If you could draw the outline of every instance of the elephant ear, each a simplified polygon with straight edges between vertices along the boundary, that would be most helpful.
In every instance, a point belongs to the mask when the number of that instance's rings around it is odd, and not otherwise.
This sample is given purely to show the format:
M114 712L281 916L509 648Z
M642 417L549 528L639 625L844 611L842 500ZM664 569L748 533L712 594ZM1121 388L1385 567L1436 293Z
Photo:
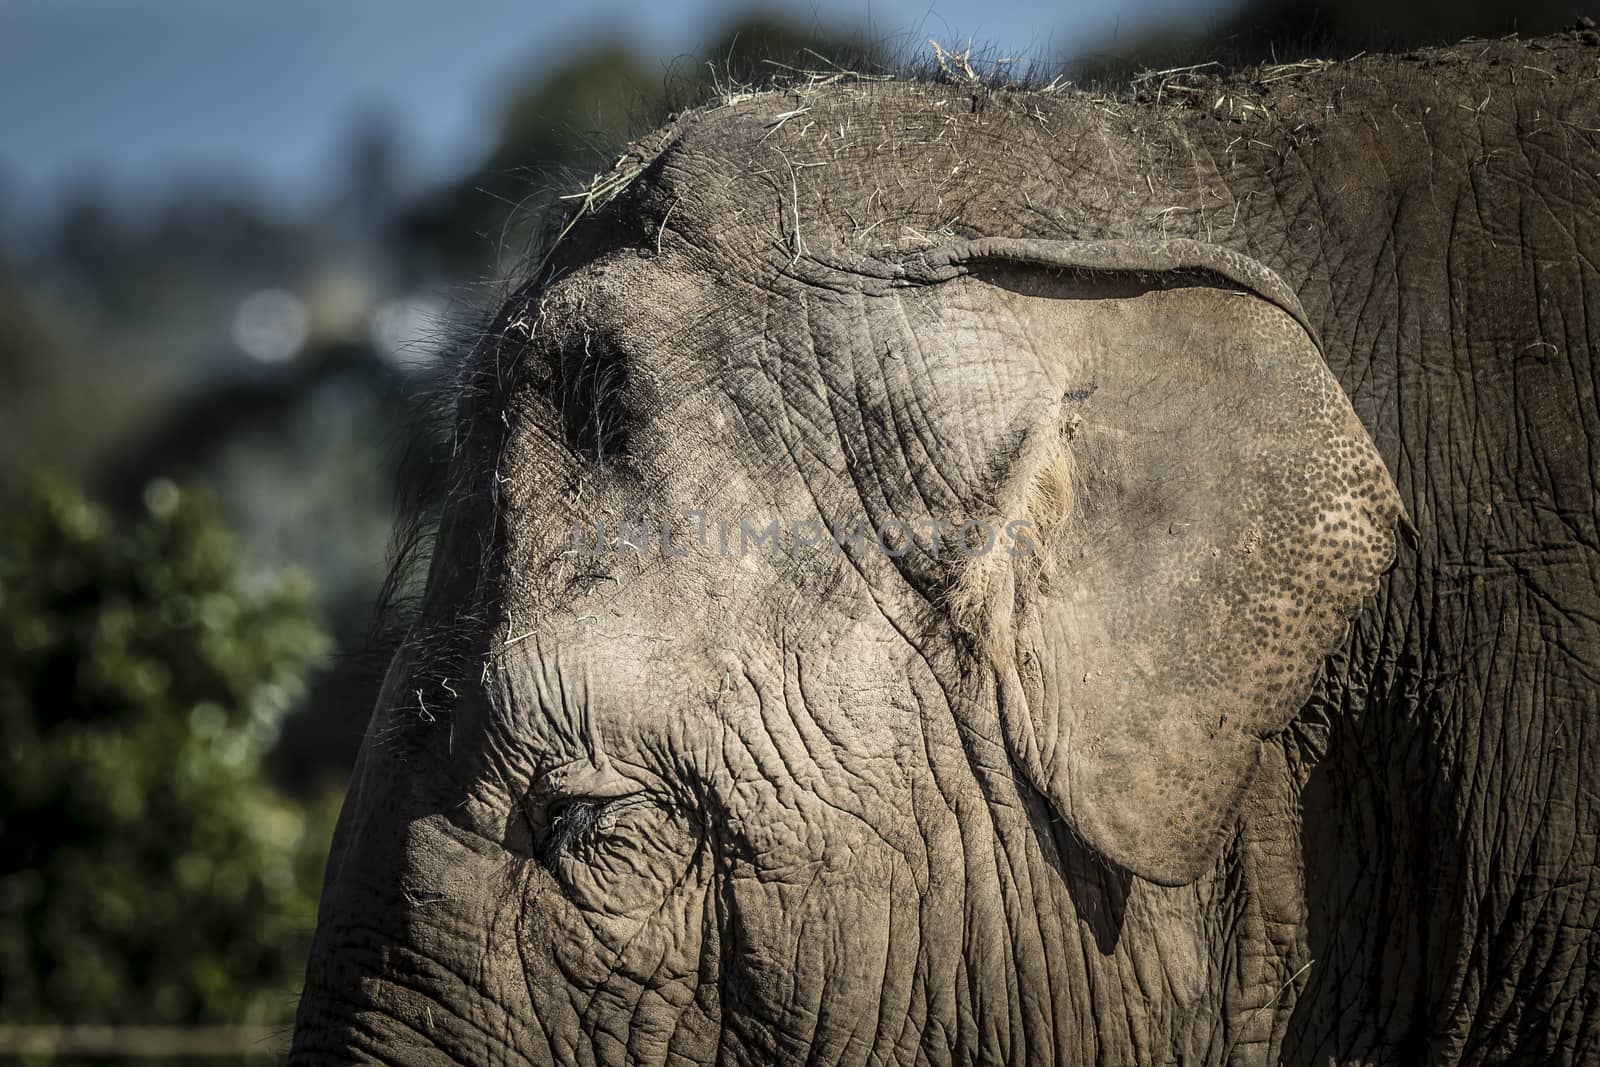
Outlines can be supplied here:
M1013 435L1024 447L998 461L997 485L989 495L997 517L1032 521L1040 553L1028 559L995 553L970 561L954 597L989 619L990 652L1001 675L1000 725L1012 760L1091 848L1139 876L1166 885L1187 884L1208 870L1232 829L1257 765L1262 739L1282 730L1302 706L1324 658L1342 642L1351 619L1394 558L1394 529L1404 516L1393 482L1324 360L1293 292L1263 264L1199 242L1074 242L987 240L936 250L907 271L908 281L924 283L941 331L995 347L991 360L1031 368L1035 395L1001 402L984 417L1021 420Z

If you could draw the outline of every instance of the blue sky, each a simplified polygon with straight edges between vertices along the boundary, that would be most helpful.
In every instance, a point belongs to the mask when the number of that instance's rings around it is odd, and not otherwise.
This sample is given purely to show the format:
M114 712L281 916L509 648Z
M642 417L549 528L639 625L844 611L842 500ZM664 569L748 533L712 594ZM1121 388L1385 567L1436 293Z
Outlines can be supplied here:
M364 115L392 118L422 176L441 176L467 164L484 144L502 86L600 37L623 38L665 58L690 52L751 4L727 0L586 0L260 0L0 0L0 178L26 197L90 176L131 196L159 189L176 177L219 176L241 180L289 202L314 194L346 131ZM804 21L869 23L874 35L899 44L977 40L1007 55L1057 55L1119 35L1151 19L1201 19L1226 6L1226 0L1084 0L1050 3L1009 0L875 0L871 3L808 0L759 5Z

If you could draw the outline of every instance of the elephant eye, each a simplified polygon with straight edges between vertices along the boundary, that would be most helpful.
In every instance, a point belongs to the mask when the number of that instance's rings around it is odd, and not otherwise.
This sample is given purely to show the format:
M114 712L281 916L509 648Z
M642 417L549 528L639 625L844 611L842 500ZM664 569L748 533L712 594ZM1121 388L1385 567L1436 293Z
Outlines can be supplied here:
M612 795L589 792L552 797L539 807L530 855L572 901L580 906L614 915L636 910L649 911L659 907L664 895L680 883L703 843L697 823L660 795L637 789Z

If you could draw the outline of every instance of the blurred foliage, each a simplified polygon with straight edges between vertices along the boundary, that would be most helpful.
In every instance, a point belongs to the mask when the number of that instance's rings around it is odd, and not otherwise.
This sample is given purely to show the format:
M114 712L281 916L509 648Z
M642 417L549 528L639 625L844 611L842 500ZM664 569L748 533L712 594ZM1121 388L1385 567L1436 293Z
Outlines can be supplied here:
M574 168L600 169L606 152L625 141L634 114L658 112L663 88L645 64L627 47L605 46L578 57L515 96L506 105L496 146L472 172L427 198L399 221L404 241L433 254L428 266L450 272L480 270L495 256L529 237L507 226L519 217L526 220L530 196L537 200L549 184Z
M0 394L6 401L0 420L0 507L25 485L30 469L47 462L81 477L86 473L110 436L128 427L130 417L150 390L159 388L165 376L157 371L137 380L132 368L107 368L104 374L91 373L98 363L95 346L85 344L72 317L36 284L24 284L23 272L8 262L0 249ZM72 433L60 433L62 426L74 427Z
M25 395L38 387L44 369L55 357L52 343L27 295L15 282L8 264L0 259L0 354L12 355L16 358L0 359L0 391L12 396ZM6 455L15 456L13 449L25 446L10 419L0 423L0 443ZM17 465L15 457L6 469L14 472Z
M41 479L8 519L0 544L0 823L0 1020L22 1023L178 1023L196 1021L276 1022L288 1018L302 968L334 812L331 798L292 803L264 783L261 761L328 646L303 584L291 578L246 574L236 542L207 495L152 481L141 518L122 527L64 483Z

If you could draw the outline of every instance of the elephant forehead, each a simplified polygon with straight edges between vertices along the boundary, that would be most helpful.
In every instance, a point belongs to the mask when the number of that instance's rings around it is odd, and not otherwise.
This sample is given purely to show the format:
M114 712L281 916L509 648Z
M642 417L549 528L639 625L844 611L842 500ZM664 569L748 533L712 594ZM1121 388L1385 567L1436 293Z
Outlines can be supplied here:
M740 556L741 532L824 518L812 484L802 475L820 463L834 469L842 452L837 432L826 443L808 439L802 456L794 439L760 432L779 424L798 426L808 418L792 395L740 396L740 383L753 378L823 388L805 367L816 365L801 309L751 285L724 283L681 257L620 253L583 268L507 311L505 320L526 323L515 337L505 328L506 350L480 354L477 378L502 398L485 406L476 423L505 437L496 492L507 504L506 534L521 547L513 554L532 567L581 528L591 536L601 526L649 524L657 558L664 532L672 532L675 551L666 581L706 580L743 583L765 563L809 588L828 584L834 567L818 556L799 561L769 554L740 568L725 557ZM617 578L617 552L606 552L596 567Z
M739 338L761 315L757 294L721 285L694 264L632 248L608 253L512 303L503 316L501 350L487 349L479 355L477 378L500 390L501 403L491 417L517 417L522 437L555 437L569 452L599 471L610 461L622 461L643 480L656 483L690 480L708 468L727 465L740 454L739 441L730 436L727 410L715 403L716 382L730 361L738 359ZM701 479L696 490L716 479Z

